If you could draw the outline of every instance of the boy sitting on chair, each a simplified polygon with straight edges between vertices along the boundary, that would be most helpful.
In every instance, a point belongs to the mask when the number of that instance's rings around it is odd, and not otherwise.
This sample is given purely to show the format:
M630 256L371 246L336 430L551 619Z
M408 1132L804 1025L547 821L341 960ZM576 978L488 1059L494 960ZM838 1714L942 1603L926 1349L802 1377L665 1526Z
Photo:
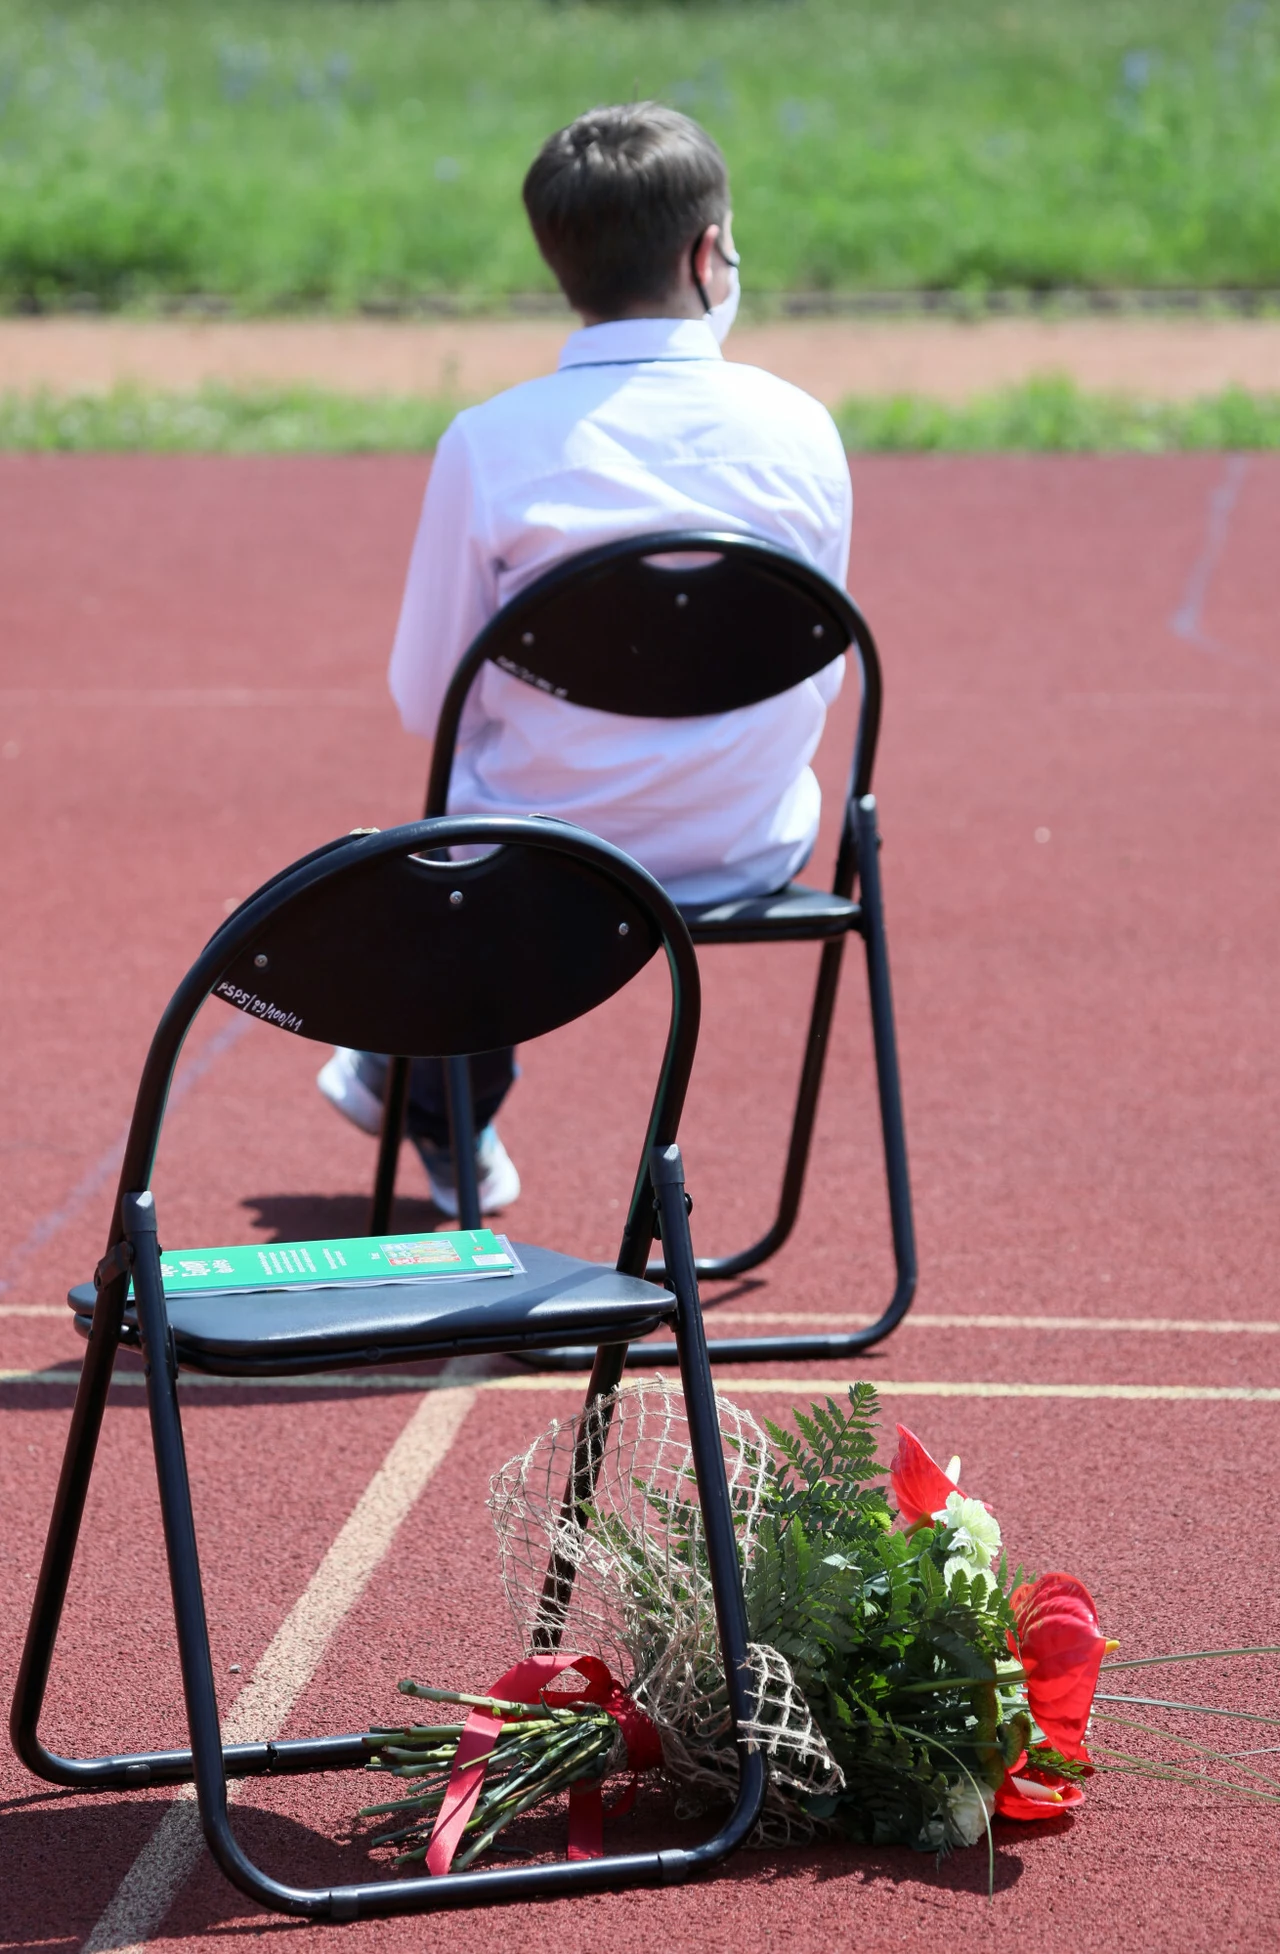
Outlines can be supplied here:
M508 600L558 561L614 539L677 529L733 531L775 542L845 584L852 494L844 448L829 413L809 395L760 369L726 362L720 349L738 307L727 166L717 144L691 119L652 102L592 110L546 141L524 180L524 203L540 250L584 324L566 340L555 375L530 381L459 414L440 442L428 484L390 665L389 683L406 730L431 741L449 679L475 635ZM840 657L813 678L767 701L722 715L689 719L619 717L556 700L487 663L472 690L460 730L448 806L450 814L549 814L578 824L635 856L679 902L704 902L768 893L787 883L808 860L818 831L820 791L809 765L845 669ZM520 1179L491 1122L516 1073L510 1051L472 1058L481 1206L492 1212L517 1198ZM407 1129L421 1154L438 1208L457 1214L442 1066L429 1060L414 1064ZM385 1059L339 1050L318 1076L322 1093L366 1131L380 1130Z

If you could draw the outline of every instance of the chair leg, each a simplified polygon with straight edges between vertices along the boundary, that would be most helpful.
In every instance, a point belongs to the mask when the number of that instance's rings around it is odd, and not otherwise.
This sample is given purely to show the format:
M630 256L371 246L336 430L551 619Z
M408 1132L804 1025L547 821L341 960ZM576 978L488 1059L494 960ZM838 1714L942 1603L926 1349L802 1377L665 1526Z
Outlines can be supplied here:
M482 1221L478 1188L474 1107L469 1059L465 1056L451 1056L444 1061L445 1084L458 1204L458 1222L461 1229L479 1229Z
M875 798L869 794L858 800L854 812L859 888L885 1169L895 1267L895 1286L888 1305L874 1322L861 1330L828 1336L710 1339L711 1361L782 1361L805 1358L840 1358L858 1354L889 1335L906 1315L916 1292L918 1268L880 868L880 842ZM823 973L820 969L810 1046L819 1027L822 1049L817 1053L812 1098L803 1142L806 1155L839 967L837 962L825 1014L822 1018ZM634 1345L627 1361L638 1364L671 1359L667 1346ZM799 1128L804 1100L803 1086L796 1119Z
M475 1127L468 1058L454 1056L444 1061L446 1095L459 1204L459 1226L468 1229L480 1228L481 1222L475 1151ZM390 1231L399 1154L404 1132L410 1085L410 1061L402 1056L389 1060L383 1121L368 1230L370 1236L384 1235Z
M757 1817L764 1794L764 1762L758 1751L745 1758L736 1805L715 1837L698 1847L422 1878L375 1881L317 1889L287 1886L255 1866L235 1841L228 1820L226 1778L177 1394L176 1362L165 1313L153 1199L148 1193L124 1197L126 1236L134 1250L134 1284L147 1373L147 1393L192 1750L164 1755L195 1778L202 1827L212 1855L233 1885L263 1906L286 1915L343 1922L480 1904L676 1884L715 1864L741 1843ZM94 1328L98 1341L86 1366L63 1477L15 1712L15 1739L35 1723L78 1527L119 1328L119 1310L112 1325ZM310 1768L322 1768L333 1748L362 1741L357 1738L262 1748L314 1755ZM40 1774L65 1783L82 1780L47 1768L69 1762L26 1748L21 1753ZM302 1756L296 1754L284 1768L308 1769ZM259 1747L239 1746L224 1755L239 1762L240 1751ZM614 1364L602 1364L602 1384Z
M366 1755L362 1733L347 1737L222 1748L177 1392L176 1367L165 1313L152 1197L148 1193L124 1200L127 1236L135 1252L134 1279L147 1374L147 1393L192 1750L82 1760L57 1757L40 1744L37 1726L118 1342L124 1283L113 1307L104 1292L91 1335L15 1696L11 1729L18 1753L34 1773L54 1782L89 1789L195 1779L202 1827L212 1855L233 1885L263 1906L289 1916L342 1922L482 1904L677 1884L714 1865L740 1844L755 1822L764 1796L764 1761L758 1752L746 1756L734 1811L712 1839L694 1848L611 1856L603 1859L312 1889L288 1886L259 1869L242 1850L230 1830L226 1791L227 1766L237 1775L282 1771L292 1773L362 1764ZM602 1351L595 1393L612 1390L621 1374L621 1351ZM723 1577L717 1560L712 1572L719 1610ZM744 1696L736 1669L731 1677L731 1702ZM731 1620L727 1650L736 1649Z
M584 1509L591 1500L602 1460L607 1425L590 1415L596 1403L614 1391L620 1382L626 1365L627 1345L621 1344L598 1347L593 1361L586 1397L577 1430L574 1453L561 1504L561 1518L567 1523L581 1526ZM554 1552L549 1563L532 1640L537 1649L553 1653L559 1646L577 1572L573 1558Z
M371 1236L386 1235L390 1230L399 1155L406 1121L410 1079L410 1060L396 1055L389 1060L383 1118L370 1215L367 1232Z
M652 1151L651 1169L672 1280L679 1307L678 1349L730 1711L739 1732L754 1714L745 1601L707 1343L702 1320L679 1148L674 1145ZM590 1498L600 1469L605 1432L588 1414L596 1399L616 1389L626 1364L627 1346L602 1346L596 1356L561 1512L576 1519ZM766 1771L762 1752L740 1742L740 1780L733 1811L709 1848L718 1860L745 1841L759 1817L765 1795ZM558 1648L576 1570L570 1558L553 1554L545 1581L535 1647L551 1650Z
M842 936L824 944L820 959L777 1212L767 1232L747 1249L722 1257L697 1259L696 1267L699 1278L724 1280L743 1274L773 1256L788 1238L798 1217L838 989L846 938ZM663 1275L665 1264L652 1265L647 1272L652 1279Z
M118 1345L124 1279L115 1298L105 1291L98 1301L80 1381L12 1707L10 1729L14 1750L34 1775L57 1784L86 1791L189 1782L193 1775L192 1752L186 1749L128 1753L82 1758L51 1753L39 1737L39 1723ZM231 1775L288 1774L321 1768L362 1767L368 1755L362 1732L349 1736L224 1746L224 1757Z
M915 1294L918 1269L896 1034L885 925L875 798L869 794L858 802L856 813L859 849L861 902L885 1167L896 1272L895 1292L880 1322L879 1335L888 1334L904 1316Z
M869 794L855 804L854 826L880 1116L895 1267L895 1287L886 1309L867 1327L829 1336L709 1338L710 1362L747 1362L845 1358L856 1355L889 1336L907 1313L916 1292L918 1268L884 914L876 804ZM839 943L824 948L788 1166L798 1157L802 1181L839 971L838 957L831 958L829 991L824 985L830 952ZM772 1253L770 1232L756 1248L715 1262L697 1262L696 1274L729 1275ZM678 1358L677 1346L644 1342L630 1346L626 1360L629 1368L673 1363ZM528 1360L547 1369L579 1367L587 1355L581 1348L563 1347ZM667 1274L669 1263L649 1267L650 1276Z
M141 1343L146 1369L147 1397L198 1804L205 1840L224 1873L238 1888L262 1904L305 1916L321 1911L305 1891L284 1886L256 1868L239 1847L229 1827L226 1774L177 1393L177 1361L165 1310L153 1197L149 1192L124 1197L125 1235L134 1248L134 1284Z
M732 1507L727 1481L709 1352L701 1313L679 1148L674 1145L653 1151L651 1169L662 1222L663 1240L678 1303L677 1334L681 1377L690 1431L728 1699L739 1743L740 1773L738 1796L728 1828L734 1844L742 1842L754 1826L762 1809L766 1784L765 1760L757 1747L747 1747L740 1733L755 1712L748 1651L748 1626Z

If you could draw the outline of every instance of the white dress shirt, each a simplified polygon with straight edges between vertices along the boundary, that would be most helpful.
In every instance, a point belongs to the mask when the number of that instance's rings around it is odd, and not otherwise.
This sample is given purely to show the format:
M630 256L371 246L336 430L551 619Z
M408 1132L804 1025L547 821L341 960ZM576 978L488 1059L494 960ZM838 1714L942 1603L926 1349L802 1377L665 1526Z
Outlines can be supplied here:
M527 382L459 414L440 442L428 484L390 666L389 684L407 731L431 739L450 676L476 633L505 602L560 559L595 545L651 531L709 529L760 536L801 556L844 586L851 520L851 485L843 447L831 417L813 397L763 370L725 361L711 329L701 320L650 319L604 323L571 334L554 375ZM812 851L821 801L810 761L844 674L842 657L813 678L767 701L725 714L684 720L627 718L556 701L488 663L477 678L461 725L449 804L451 813L541 812L575 822L632 853L679 901L710 901L773 890L798 872Z

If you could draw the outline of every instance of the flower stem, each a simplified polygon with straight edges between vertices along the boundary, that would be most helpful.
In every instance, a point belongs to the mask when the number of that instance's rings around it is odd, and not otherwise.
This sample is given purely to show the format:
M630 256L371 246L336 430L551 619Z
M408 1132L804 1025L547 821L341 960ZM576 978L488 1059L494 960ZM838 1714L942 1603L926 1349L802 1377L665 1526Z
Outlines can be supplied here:
M1280 1727L1280 1719L1248 1711L1158 1699L1138 1698L1123 1694L1097 1692L1094 1699L1098 1703L1126 1704L1148 1708L1155 1708L1243 1720Z
M1280 1797L1275 1793L1214 1778L1206 1772L1181 1769L1175 1766L1155 1764L1137 1755L1101 1746L1095 1746L1095 1769L1118 1774L1146 1776L1233 1794L1245 1798L1280 1804ZM1120 1760L1116 1763L1101 1762L1102 1755Z
M553 1707L544 1703L511 1702L491 1697L419 1685L407 1679L399 1682L396 1686L401 1693L429 1701L454 1704L487 1711L505 1718L524 1719L545 1717ZM573 1707L565 1705L567 1712Z
M1167 1742L1179 1745L1215 1762L1226 1761L1229 1755L1213 1748L1196 1743L1192 1740L1130 1718L1115 1716L1107 1712L1098 1713L1097 1720L1158 1737ZM1242 1775L1255 1779L1280 1795L1280 1781L1255 1766L1241 1766Z
M982 1676L956 1676L912 1683L894 1684L893 1695L947 1691L994 1684L998 1687L1024 1679L1024 1672L1020 1670L1011 1673L997 1674L992 1673Z
M1187 1661L1257 1655L1280 1655L1280 1645L1259 1645L1257 1646L1203 1650L1113 1662L1104 1662L1101 1666L1101 1673Z

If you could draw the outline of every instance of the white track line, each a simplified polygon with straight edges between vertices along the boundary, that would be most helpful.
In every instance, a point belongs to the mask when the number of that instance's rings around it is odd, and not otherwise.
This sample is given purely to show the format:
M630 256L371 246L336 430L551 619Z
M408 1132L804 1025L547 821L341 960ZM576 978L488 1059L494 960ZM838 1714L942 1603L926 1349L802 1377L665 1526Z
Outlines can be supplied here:
M361 706L386 713L386 692L382 686L355 687L324 687L309 689L233 686L207 687L113 687L109 688L27 687L0 687L0 703L9 706L55 705L58 709L132 709L139 705L198 709L225 707L260 709L265 706L283 706L296 711L301 701L308 706L319 704L345 709Z
M1154 1317L1098 1317L956 1313L927 1313L912 1311L898 1329L927 1328L1093 1332L1097 1333L1138 1332L1149 1334L1280 1334L1280 1320L1256 1319L1201 1319ZM759 1310L723 1308L711 1305L704 1312L711 1333L722 1324L805 1326L840 1329L849 1327L849 1313ZM68 1319L67 1305L0 1305L0 1317Z
M1038 1383L995 1381L900 1381L873 1379L879 1397L908 1396L987 1399L1016 1398L1059 1399L1109 1399L1129 1401L1227 1401L1280 1403L1280 1387L1198 1386L1107 1383ZM816 1395L843 1397L849 1388L850 1375L838 1379L800 1376L776 1377L716 1375L716 1387L719 1394ZM484 1391L542 1391L574 1385L579 1391L585 1389L587 1373L575 1378L564 1373L559 1377L533 1376L485 1380L479 1388Z
M461 1365L413 1413L222 1722L224 1744L276 1737L319 1664L336 1630L359 1600L402 1524L447 1453L475 1397L475 1387L455 1382ZM183 1785L84 1943L83 1954L133 1954L154 1935L204 1849L193 1785Z
M1139 1332L1154 1334L1280 1334L1280 1319L1215 1320L1154 1317L1092 1317L996 1314L933 1314L911 1311L898 1329L929 1328L1096 1332ZM713 1305L703 1310L710 1335L723 1323L849 1328L849 1314L724 1309Z
M1136 1401L1280 1403L1280 1387L1083 1382L1015 1382L999 1380L875 1380L875 1388L880 1396L1071 1399ZM450 1386L448 1376L429 1377L403 1373L357 1372L274 1378L234 1378L182 1373L181 1384L198 1388L326 1390L356 1392L435 1393ZM724 1393L783 1395L796 1392L844 1395L853 1372L840 1379L802 1376L716 1376L717 1389ZM478 1392L583 1393L589 1374L564 1372L479 1379L473 1388ZM80 1372L66 1371L0 1371L0 1385L75 1387ZM138 1372L117 1373L114 1384L140 1386L146 1381Z

